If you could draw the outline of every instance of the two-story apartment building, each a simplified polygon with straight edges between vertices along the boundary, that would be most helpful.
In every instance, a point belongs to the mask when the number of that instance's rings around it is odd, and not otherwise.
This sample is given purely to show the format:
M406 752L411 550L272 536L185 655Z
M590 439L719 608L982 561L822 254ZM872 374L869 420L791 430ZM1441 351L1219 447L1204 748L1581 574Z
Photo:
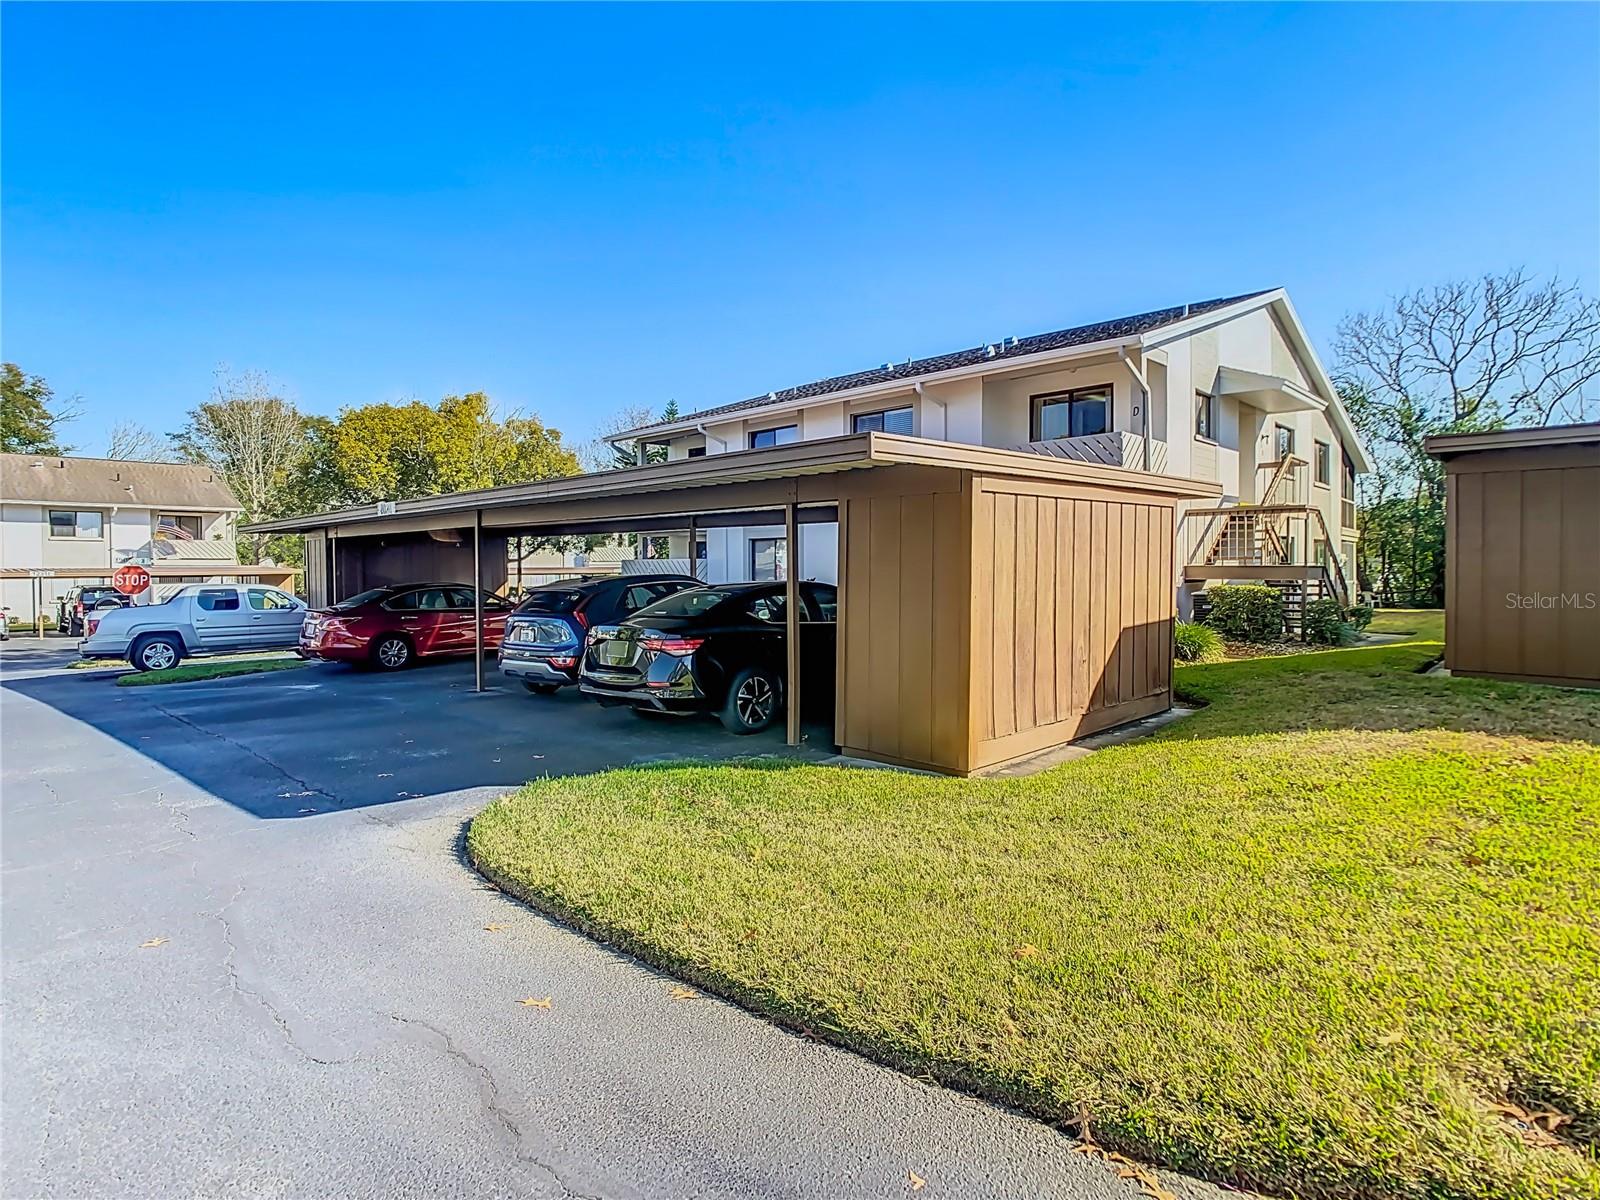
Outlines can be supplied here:
M610 440L662 444L672 460L874 430L967 444L1014 449L1218 482L1225 493L1221 504L1190 505L1179 522L1176 580L1182 612L1211 580L1263 580L1286 587L1292 604L1320 591L1349 599L1354 583L1355 477L1369 468L1365 453L1285 291L1275 290L1178 306L1029 337L1010 338L943 355L895 363L761 395L617 434ZM698 534L702 573L711 581L778 577L789 557L779 528L708 529ZM831 582L837 575L835 534L828 526L801 531L800 575Z
M147 603L179 583L251 577L282 584L293 572L238 564L234 530L241 508L234 494L211 468L202 465L125 461L52 455L0 454L0 600L16 617L32 621L35 605L53 613L56 599L74 585L107 581L118 566L135 562L150 569L154 586L138 600Z

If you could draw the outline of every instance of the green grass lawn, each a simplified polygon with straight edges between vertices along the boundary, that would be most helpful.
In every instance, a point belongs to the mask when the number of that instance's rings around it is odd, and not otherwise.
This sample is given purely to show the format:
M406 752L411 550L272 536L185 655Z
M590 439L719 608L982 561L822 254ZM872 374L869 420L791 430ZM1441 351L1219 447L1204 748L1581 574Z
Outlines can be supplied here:
M1435 614L1381 614L1419 641L1181 668L1180 692L1208 707L1156 734L1021 780L958 781L886 771L757 763L666 766L536 782L492 805L471 824L469 852L489 877L560 917L705 987L878 1059L1011 1104L1110 1146L1157 1164L1293 1196L1600 1197L1600 695L1415 673L1440 653ZM1496 1103L1571 1116L1553 1138L1506 1118Z
M116 681L117 686L128 687L174 684L299 668L308 665L304 660L277 658L239 658L191 661L165 671L141 672L137 671L119 676Z

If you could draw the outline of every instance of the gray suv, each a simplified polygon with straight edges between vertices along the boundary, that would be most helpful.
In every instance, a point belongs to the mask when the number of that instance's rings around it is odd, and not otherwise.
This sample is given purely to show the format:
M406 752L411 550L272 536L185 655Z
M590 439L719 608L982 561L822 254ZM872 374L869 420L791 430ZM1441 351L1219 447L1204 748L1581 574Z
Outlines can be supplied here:
M108 610L78 647L85 659L121 658L144 671L171 669L185 657L256 650L289 649L296 647L307 609L304 602L276 588L253 584L239 585L186 585L162 603Z

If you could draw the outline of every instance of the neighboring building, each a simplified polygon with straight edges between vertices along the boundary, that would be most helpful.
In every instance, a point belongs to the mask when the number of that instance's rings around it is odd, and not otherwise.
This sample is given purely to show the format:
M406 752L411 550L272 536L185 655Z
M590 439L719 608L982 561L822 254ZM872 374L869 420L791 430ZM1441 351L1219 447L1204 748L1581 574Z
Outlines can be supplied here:
M285 585L293 579L293 571L238 564L234 531L240 508L238 500L211 468L204 466L26 454L0 454L0 600L15 618L32 620L36 602L46 613L54 613L56 599L74 585L107 581L116 567L134 562L150 569L153 585L137 602L161 599L180 583L248 579Z
M620 433L609 440L665 445L669 460L747 450L870 430L1031 452L1218 482L1225 490L1222 505L1189 505L1179 522L1177 555L1180 610L1188 613L1195 592L1212 580L1260 580L1282 586L1292 607L1319 593L1351 598L1355 557L1355 479L1369 461L1285 291L1275 290L1169 308L1046 334L1017 338L817 381ZM700 532L708 580L777 578L788 558L781 528L745 527ZM832 581L837 575L836 537L829 526L802 529L800 572L804 577ZM672 554L687 556L686 538L677 536Z

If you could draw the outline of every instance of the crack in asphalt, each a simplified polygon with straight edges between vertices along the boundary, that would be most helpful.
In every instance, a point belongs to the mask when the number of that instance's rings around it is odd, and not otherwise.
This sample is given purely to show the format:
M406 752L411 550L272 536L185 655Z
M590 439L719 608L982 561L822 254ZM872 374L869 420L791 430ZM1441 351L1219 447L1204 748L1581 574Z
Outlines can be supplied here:
M478 1075L482 1081L478 1089L482 1105L515 1143L518 1158L545 1173L564 1195L575 1200L604 1200L600 1195L575 1191L556 1169L530 1152L525 1145L526 1136L519 1122L503 1103L498 1083L487 1066L456 1046L448 1034L426 1020L390 1013L392 1020L406 1027L419 1027L436 1038L446 1056Z
M247 888L241 883L226 904L213 917L221 924L227 952L223 965L228 977L230 988L237 994L253 1001L267 1013L281 1033L286 1043L305 1060L320 1066L345 1065L353 1059L325 1058L313 1054L300 1043L283 1013L263 993L245 984L236 964L238 948L234 938L232 925L225 914L239 899Z
M248 744L230 736L208 729L180 713L166 708L153 701L150 707L192 730L243 752L280 774L283 778L296 785L306 794L320 796L332 803L337 808L343 808L344 804L337 796L292 773L278 763Z

